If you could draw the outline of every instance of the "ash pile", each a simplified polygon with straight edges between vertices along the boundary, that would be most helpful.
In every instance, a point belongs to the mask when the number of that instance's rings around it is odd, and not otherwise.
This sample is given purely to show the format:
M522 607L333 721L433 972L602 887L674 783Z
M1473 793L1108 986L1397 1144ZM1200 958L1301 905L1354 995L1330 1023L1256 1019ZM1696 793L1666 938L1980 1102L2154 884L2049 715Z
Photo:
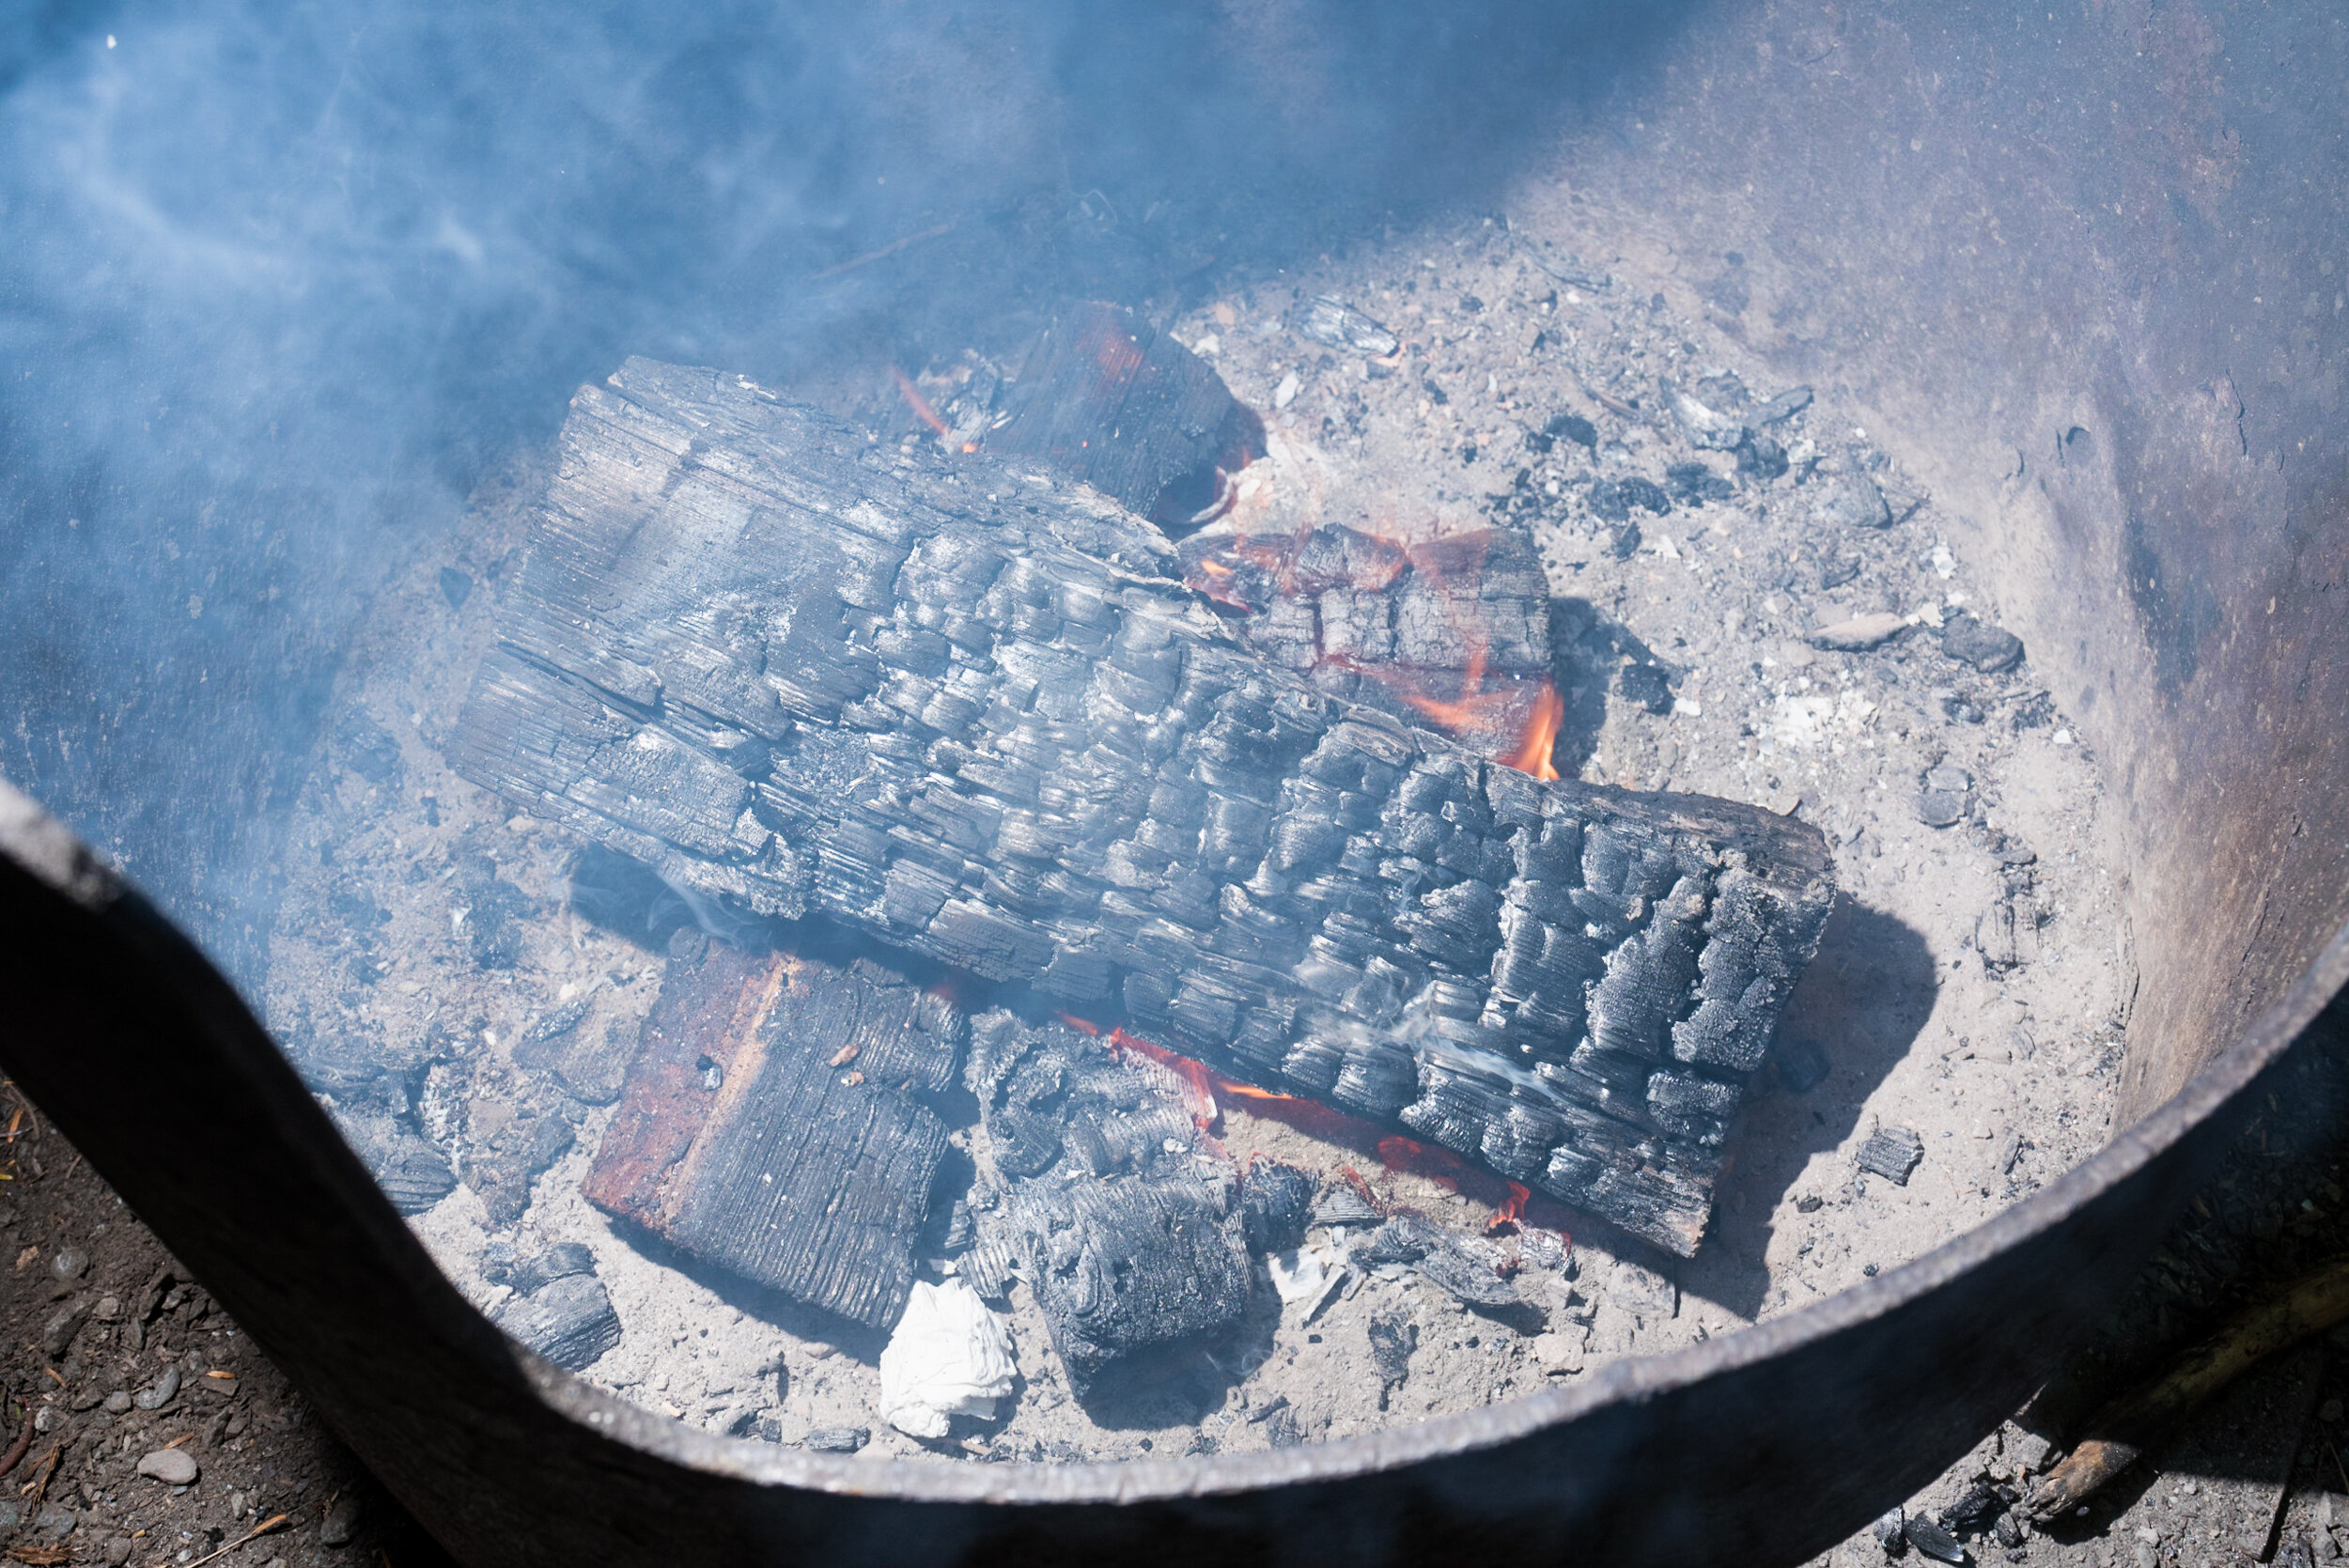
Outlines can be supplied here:
M881 1419L926 1440L994 1418L1019 1379L997 1306L1029 1292L1071 1397L1089 1408L1186 1377L1242 1376L1266 1323L1407 1275L1532 1336L1570 1296L1563 1237L1520 1221L1527 1202L1565 1204L1683 1257L1704 1234L1728 1129L1826 918L1833 885L1816 830L1734 800L1608 789L1559 779L1545 748L1557 724L1547 594L1528 540L1501 528L1428 550L1329 526L1261 550L1215 523L1262 428L1200 360L1121 313L1086 306L1044 334L1022 377L938 412L909 387L908 406L942 439L900 446L736 377L637 360L576 396L553 477L446 750L454 771L571 838L574 908L640 927L684 910L578 1191L643 1248L878 1335ZM1367 1150L1400 1144L1507 1197L1493 1236L1461 1231L1376 1195L1353 1171L1231 1155L1218 1139L1218 1086L1351 1126ZM603 1355L617 1328L583 1249L487 1260L508 1291L499 1321L569 1365ZM404 1207L436 1203L447 1173L402 1121L347 1093L337 1109ZM1377 1365L1406 1364L1412 1334L1390 1318L1369 1334Z

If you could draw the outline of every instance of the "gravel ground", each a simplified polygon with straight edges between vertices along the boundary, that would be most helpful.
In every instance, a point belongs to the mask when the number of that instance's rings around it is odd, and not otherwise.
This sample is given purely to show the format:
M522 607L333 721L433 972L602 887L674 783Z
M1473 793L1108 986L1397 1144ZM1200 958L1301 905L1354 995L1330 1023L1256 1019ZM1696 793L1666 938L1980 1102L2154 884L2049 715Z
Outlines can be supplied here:
M17 1453L0 1487L0 1547L11 1562L187 1564L219 1551L224 1564L418 1568L446 1560L376 1488L285 1380L117 1197L10 1088L7 1091L8 1139L0 1174L0 1223L9 1262L5 1300L5 1426L0 1452Z

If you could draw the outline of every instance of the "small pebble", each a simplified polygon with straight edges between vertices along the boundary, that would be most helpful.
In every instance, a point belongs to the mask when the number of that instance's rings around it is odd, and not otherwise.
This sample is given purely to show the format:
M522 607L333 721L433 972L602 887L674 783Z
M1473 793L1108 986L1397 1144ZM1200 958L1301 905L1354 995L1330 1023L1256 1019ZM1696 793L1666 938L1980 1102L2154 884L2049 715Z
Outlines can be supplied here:
M133 1405L140 1410L157 1410L168 1405L178 1394L180 1385L180 1374L175 1366L166 1369L155 1382L133 1396Z
M132 1397L127 1390L117 1389L106 1394L101 1405L107 1412L117 1415L128 1413L132 1407Z
M111 1568L119 1568L128 1561L132 1550L133 1543L127 1535L117 1535L107 1541L103 1549L103 1561Z
M360 1498L354 1493L347 1492L336 1499L327 1513L321 1526L319 1539L322 1545L335 1546L348 1545L355 1536L361 1510Z
M52 1258L52 1271L56 1279L67 1281L77 1280L88 1269L90 1263L89 1254L81 1248L69 1244L58 1249Z
M2343 1402L2338 1398L2331 1398L2325 1401L2319 1410L2319 1419L2327 1423L2336 1423L2341 1421L2343 1416Z
M181 1449L162 1449L148 1452L138 1461L137 1469L139 1474L171 1485L184 1485L194 1483L199 1472L196 1461Z

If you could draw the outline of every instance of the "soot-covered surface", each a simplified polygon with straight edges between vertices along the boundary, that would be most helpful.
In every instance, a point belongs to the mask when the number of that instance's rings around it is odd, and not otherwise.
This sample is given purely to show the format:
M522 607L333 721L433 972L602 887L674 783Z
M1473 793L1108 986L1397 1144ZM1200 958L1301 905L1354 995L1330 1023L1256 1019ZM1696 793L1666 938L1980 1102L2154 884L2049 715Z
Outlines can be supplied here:
M1591 228L1533 237L1478 223L1396 237L1306 275L1239 284L1166 320L1267 421L1268 444L1219 528L1284 537L1322 521L1412 542L1501 525L1531 535L1554 592L1563 770L1595 783L1714 794L1795 814L1827 831L1843 893L1782 1029L1777 1057L1735 1126L1711 1231L1685 1264L1559 1210L1487 1239L1492 1204L1449 1177L1221 1099L1219 1141L1238 1166L1261 1155L1320 1172L1333 1201L1352 1166L1377 1203L1418 1210L1515 1272L1516 1309L1470 1309L1439 1283L1455 1248L1360 1250L1377 1212L1327 1205L1278 1281L1261 1272L1242 1327L1210 1358L1135 1399L1080 1405L1027 1286L1013 1285L1004 1314L1021 1382L1004 1412L926 1449L874 1419L879 1336L799 1310L615 1229L578 1190L667 967L666 938L692 914L677 901L628 939L591 924L566 888L580 841L461 782L443 759L471 674L490 646L540 474L484 499L454 558L412 563L364 628L294 834L293 885L271 951L270 1021L336 1111L402 1180L417 1226L455 1278L488 1307L560 1284L540 1261L561 1242L583 1245L620 1333L585 1375L684 1420L771 1441L866 1442L864 1451L1052 1459L1308 1441L1511 1397L1617 1356L1670 1348L1803 1304L1965 1230L2102 1142L2133 980L2107 863L2097 770L1937 531L1937 509L1818 393L1741 382L1730 342L1656 305L1647 283L1671 262ZM1915 1134L1906 1181L1860 1172L1860 1147L1888 1128ZM1326 344L1318 294L1339 295L1392 333ZM941 410L967 382L968 365L939 364L914 378ZM882 442L931 439L911 416L870 427ZM852 406L837 380L801 394ZM860 374L894 405L885 366Z

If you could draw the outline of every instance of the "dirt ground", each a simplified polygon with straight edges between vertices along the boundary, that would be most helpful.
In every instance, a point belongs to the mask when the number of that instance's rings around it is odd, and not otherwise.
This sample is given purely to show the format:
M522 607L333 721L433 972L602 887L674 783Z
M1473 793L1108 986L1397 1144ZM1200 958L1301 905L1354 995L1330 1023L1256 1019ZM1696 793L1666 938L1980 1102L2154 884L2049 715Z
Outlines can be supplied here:
M446 1560L381 1493L287 1382L108 1188L10 1087L7 1153L0 1160L0 1233L6 1236L5 1352L0 1354L6 1435L0 1437L0 1547L10 1562L185 1565L218 1553L221 1563L288 1568L420 1568ZM179 1484L160 1452L186 1456L193 1476Z

